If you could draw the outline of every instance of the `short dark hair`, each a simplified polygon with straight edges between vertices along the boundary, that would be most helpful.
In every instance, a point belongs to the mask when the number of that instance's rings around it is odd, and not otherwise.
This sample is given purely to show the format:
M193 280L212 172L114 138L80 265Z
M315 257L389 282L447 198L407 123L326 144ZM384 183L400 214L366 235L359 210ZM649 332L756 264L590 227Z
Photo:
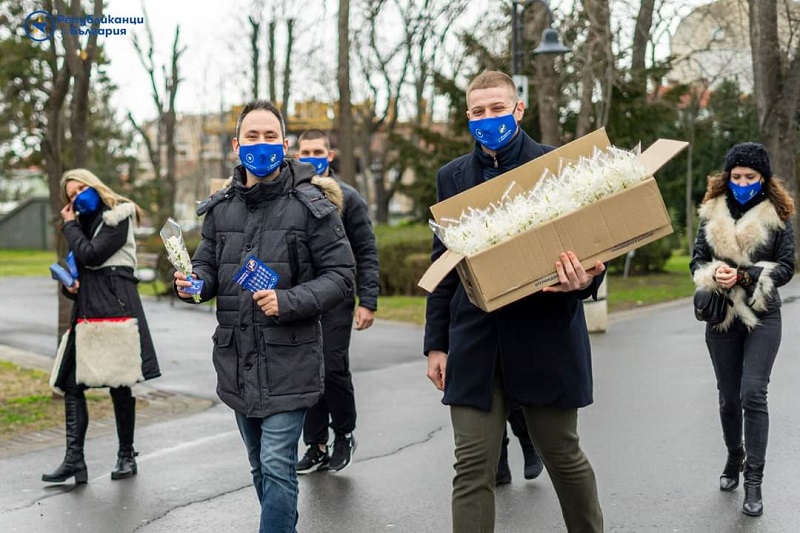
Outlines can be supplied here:
M302 141L306 140L310 141L320 139L324 139L326 145L329 150L331 148L330 143L330 139L328 135L321 130L317 129L308 129L303 132L298 138L298 143Z
M284 119L279 109L272 102L262 99L258 99L247 103L243 108L237 120L235 132L235 137L238 139L242 122L245 116L249 113L256 110L265 110L274 114L279 121L281 128L281 132L284 138L286 137L286 131Z

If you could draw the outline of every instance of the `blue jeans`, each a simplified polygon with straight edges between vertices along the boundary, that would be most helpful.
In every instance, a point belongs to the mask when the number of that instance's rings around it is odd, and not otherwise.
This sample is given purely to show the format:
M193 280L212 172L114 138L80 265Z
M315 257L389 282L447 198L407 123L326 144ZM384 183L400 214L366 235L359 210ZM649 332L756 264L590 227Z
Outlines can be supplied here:
M306 410L301 409L293 411L280 413L264 418L250 418L236 411L236 420L241 435L246 446L255 488L261 505L260 533L295 533L298 516L297 504L299 491L296 471L297 455L297 444L300 438Z

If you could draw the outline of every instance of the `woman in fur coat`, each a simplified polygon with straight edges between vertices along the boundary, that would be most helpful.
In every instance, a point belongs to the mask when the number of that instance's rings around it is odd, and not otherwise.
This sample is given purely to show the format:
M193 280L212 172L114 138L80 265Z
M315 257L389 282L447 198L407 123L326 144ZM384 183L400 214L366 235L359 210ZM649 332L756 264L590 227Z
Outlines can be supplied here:
M134 228L141 212L136 204L114 192L87 169L76 169L65 172L60 183L62 200L66 204L61 213L64 222L62 232L76 260L79 276L74 285L64 289L65 295L74 301L69 331L65 335L59 348L51 379L53 389L64 394L67 448L64 461L54 472L41 476L44 482L62 482L74 476L76 483L86 483L88 478L83 449L88 420L88 415L84 390L90 387L109 387L113 402L119 441L118 457L111 479L123 479L137 474L133 440L135 417L135 399L130 388L134 383L159 376L160 372L155 351L137 290Z
M739 473L743 468L745 493L742 512L757 517L763 513L761 489L768 434L767 388L781 338L781 301L777 289L788 282L794 274L794 239L791 220L794 210L792 198L772 175L768 154L763 144L743 142L732 147L725 157L723 174L709 177L707 192L699 209L700 222L690 267L697 288L726 291L732 303L727 309L724 321L717 325L707 324L705 336L718 385L720 417L728 458L720 479L720 490L731 491L739 486Z

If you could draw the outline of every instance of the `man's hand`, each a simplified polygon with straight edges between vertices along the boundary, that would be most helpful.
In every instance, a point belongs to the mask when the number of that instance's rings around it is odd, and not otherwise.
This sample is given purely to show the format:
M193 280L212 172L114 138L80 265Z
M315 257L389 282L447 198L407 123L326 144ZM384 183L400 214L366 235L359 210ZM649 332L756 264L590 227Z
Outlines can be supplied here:
M371 310L364 307L359 306L356 310L355 317L355 330L365 330L371 327L374 321L374 312Z
M64 223L71 222L69 221L74 221L76 217L72 201L63 207L60 213Z
M571 251L561 253L560 260L555 263L556 270L559 278L560 283L555 285L544 288L542 292L566 292L585 289L592 283L593 278L605 271L605 265L598 260L592 268L586 271L575 254Z
M737 283L737 270L727 265L724 265L717 268L715 272L714 279L722 289L730 289Z
M276 292L273 290L262 290L254 293L253 298L265 314L267 316L279 316L279 306Z
M191 287L192 283L188 281L187 276L180 272L176 271L173 276L174 278L178 296L183 299L189 299L193 297L193 294L187 293L181 290L181 287ZM196 274L192 273L192 277L197 280L198 278Z
M427 376L438 390L444 391L447 359L447 354L441 351L432 350L428 354Z

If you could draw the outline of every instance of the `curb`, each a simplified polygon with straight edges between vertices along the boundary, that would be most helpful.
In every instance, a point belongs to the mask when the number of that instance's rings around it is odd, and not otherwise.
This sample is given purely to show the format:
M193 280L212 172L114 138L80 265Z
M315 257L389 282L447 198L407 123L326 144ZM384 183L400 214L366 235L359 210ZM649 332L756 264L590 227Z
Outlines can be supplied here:
M132 388L136 397L147 401L147 407L136 410L137 426L147 425L201 412L213 406L214 402L210 400L157 389L141 382ZM21 434L9 439L0 439L0 459L31 452L55 446L63 446L65 441L65 432L63 426ZM0 360L9 362L22 367L41 370L50 373L53 363L53 358L3 345L0 345ZM100 419L90 419L86 439L116 433L116 423L113 416Z

